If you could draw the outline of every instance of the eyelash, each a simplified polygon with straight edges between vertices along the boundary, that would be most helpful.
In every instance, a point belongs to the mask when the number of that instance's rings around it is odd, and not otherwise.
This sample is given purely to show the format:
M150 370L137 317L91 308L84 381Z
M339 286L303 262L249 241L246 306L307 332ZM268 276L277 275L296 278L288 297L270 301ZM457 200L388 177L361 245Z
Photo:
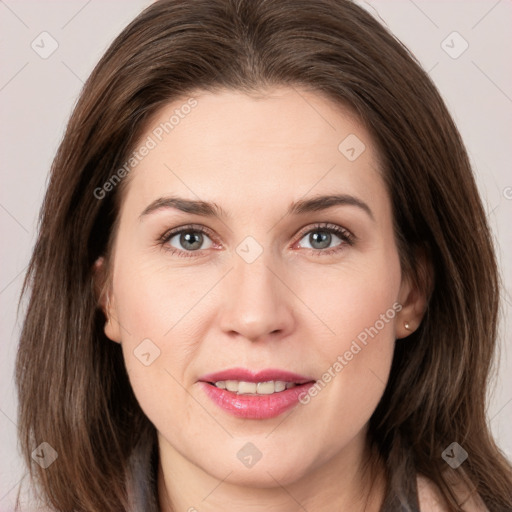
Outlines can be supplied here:
M306 235L313 232L318 231L334 234L342 240L342 243L334 247L325 249L308 249L310 253L316 256L324 256L339 252L344 249L346 245L352 246L355 242L356 238L352 233L343 227L328 223L318 223L300 233L298 240L299 242ZM212 232L203 226L197 225L187 225L176 229L165 232L158 240L159 245L165 250L180 257L194 257L202 250L190 251L185 251L166 245L174 236L185 232L200 233L207 235L211 238L214 238Z

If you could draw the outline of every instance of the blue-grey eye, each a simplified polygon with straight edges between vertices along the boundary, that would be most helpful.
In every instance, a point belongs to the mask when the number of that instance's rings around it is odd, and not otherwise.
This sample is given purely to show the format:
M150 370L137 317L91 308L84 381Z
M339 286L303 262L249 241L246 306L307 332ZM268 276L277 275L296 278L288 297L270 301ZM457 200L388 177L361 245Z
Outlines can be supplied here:
M301 240L306 239L310 246L305 248L315 249L322 250L320 249L332 248L331 243L337 239L340 243L336 244L341 246L341 243L345 241L341 237L336 234L332 230L324 228L316 228L305 235Z
M206 249L211 247L211 241L207 235L199 231L187 229L180 232L174 233L169 239L167 243L173 247L180 250L191 251L195 251L201 249ZM203 243L208 240L210 241L210 245L203 247ZM179 245L175 245L176 241L175 239L177 239ZM173 240L175 241L173 244Z

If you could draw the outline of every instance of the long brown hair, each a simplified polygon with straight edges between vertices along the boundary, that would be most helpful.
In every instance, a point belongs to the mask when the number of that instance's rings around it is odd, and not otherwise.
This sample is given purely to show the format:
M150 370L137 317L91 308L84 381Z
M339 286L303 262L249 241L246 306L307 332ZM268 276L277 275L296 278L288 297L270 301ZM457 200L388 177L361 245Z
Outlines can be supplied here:
M130 387L119 345L108 340L103 333L104 318L93 287L93 264L99 256L105 255L115 231L122 187L109 187L108 193L97 193L127 160L148 121L162 105L196 91L226 89L254 92L276 85L308 88L354 109L377 143L393 207L396 237L404 271L424 287L428 284L415 261L419 252L426 254L433 270L429 306L419 330L396 346L390 380L370 423L368 442L376 448L387 470L387 493L397 495L407 507L405 485L411 469L435 481L453 512L460 510L451 486L455 475L478 492L491 512L512 509L512 467L492 439L485 413L487 384L495 357L499 283L491 236L463 142L435 86L406 48L364 10L348 0L159 0L139 15L114 41L86 82L52 166L51 178L41 213L39 234L24 286L24 294L30 294L17 359L20 441L30 472L47 503L58 511L118 511L126 508L125 476L128 458L140 435L154 428L141 410ZM32 462L30 453L44 440L58 452L58 462L45 470ZM470 455L457 470L449 468L440 453L455 441Z

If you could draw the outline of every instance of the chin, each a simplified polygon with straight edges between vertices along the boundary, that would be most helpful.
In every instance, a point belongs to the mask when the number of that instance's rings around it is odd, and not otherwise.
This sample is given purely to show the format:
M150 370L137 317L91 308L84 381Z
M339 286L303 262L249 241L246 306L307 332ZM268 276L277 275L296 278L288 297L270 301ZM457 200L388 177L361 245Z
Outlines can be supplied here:
M224 480L228 483L257 488L267 488L290 484L305 476L311 466L305 462L306 457L300 450L288 449L282 452L269 451L267 458L263 452L259 460L250 460L250 456L245 455L251 448L246 448L245 452L241 453L239 458L224 460L222 464L211 465L211 460L215 460L215 457L208 458L207 466L202 468L219 480ZM292 450L297 453L291 454Z

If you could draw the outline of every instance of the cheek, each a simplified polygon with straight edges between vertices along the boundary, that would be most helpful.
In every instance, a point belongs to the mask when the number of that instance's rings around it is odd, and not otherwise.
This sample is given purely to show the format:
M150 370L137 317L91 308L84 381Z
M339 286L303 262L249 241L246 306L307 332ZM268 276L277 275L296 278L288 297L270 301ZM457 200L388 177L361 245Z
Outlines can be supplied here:
M321 338L319 349L332 361L339 353L349 349L351 341L358 338L363 344L369 330L383 342L379 345L374 344L377 351L385 347L384 339L394 340L394 326L397 310L402 308L397 302L400 288L401 276L400 264L397 252L392 247L387 251L380 250L361 256L357 255L338 267L322 268L315 272L300 272L301 276L308 275L299 279L300 286L297 293L321 322L314 326L319 335L315 339Z
M123 343L131 344L141 342L141 337L153 339L157 344L168 344L170 339L176 339L172 336L180 327L182 320L186 320L187 313L192 310L199 297L207 287L208 283L200 283L192 269L174 269L148 258L139 257L141 259L122 259L118 261L117 272L114 277L114 286L116 301L116 310L123 329L122 335Z
M185 380L185 372L193 356L194 335L187 320L187 313L197 301L196 294L186 285L194 282L193 276L180 272L170 273L168 269L134 259L120 259L117 262L114 285L117 319L120 325L123 355L130 382L141 407L149 418L172 417L172 411L181 410L185 417L188 413L186 407L181 406L184 399L183 390L179 383Z
M312 422L317 414L321 414L326 429L332 429L334 425L345 425L347 436L354 435L366 423L375 409L384 391L388 379L395 346L395 321L402 306L397 302L401 276L398 253L391 251L365 265L348 268L325 280L325 285L308 295L309 302L323 321L322 336L316 338L315 351L321 362L318 366L321 376L317 384L303 400L304 405L311 404L309 412Z

